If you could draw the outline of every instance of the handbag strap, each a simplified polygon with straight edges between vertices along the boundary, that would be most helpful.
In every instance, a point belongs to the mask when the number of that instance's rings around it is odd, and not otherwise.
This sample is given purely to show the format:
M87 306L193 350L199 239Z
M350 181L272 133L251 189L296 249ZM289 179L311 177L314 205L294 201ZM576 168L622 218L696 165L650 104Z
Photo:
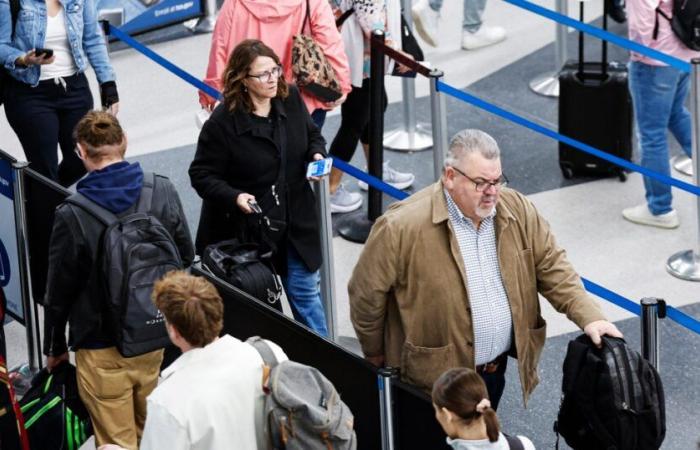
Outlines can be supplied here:
M310 4L309 0L306 0L306 11L304 23L302 27L302 34L304 34L304 30L308 25L309 33L311 33L311 29L310 10Z

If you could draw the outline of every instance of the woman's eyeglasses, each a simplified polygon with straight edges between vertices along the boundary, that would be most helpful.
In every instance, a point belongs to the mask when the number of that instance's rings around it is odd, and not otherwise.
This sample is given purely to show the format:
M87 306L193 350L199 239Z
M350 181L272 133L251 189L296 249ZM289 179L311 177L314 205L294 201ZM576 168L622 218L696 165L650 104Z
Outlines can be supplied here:
M247 77L252 78L257 78L261 82L269 82L273 80L279 79L282 73L282 66L277 66L270 70L263 72L259 74L248 74Z

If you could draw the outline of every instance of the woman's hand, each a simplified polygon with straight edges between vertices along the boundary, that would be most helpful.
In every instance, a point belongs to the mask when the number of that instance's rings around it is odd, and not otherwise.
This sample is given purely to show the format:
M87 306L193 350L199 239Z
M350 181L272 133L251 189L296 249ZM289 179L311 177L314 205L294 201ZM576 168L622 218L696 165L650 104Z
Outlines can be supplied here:
M236 203L240 210L246 214L251 214L254 212L247 203L251 200L254 202L257 202L254 196L247 193L239 194L236 200Z
M313 158L313 161L316 161L321 160L325 158L322 153L315 153L312 158ZM324 177L315 177L311 176L313 177L308 177L308 180L313 181L319 181Z
M44 65L53 63L55 59L55 54L47 58L45 54L38 56L35 53L35 49L33 49L21 57L16 60L16 64L27 67L34 65Z
M111 114L116 117L119 111L119 102L116 102L109 106L110 107L105 108L105 111Z
M395 63L398 64L397 71L400 73L404 74L410 72L412 69L406 66L399 63ZM415 59L412 55L400 50L398 50L402 55L410 59L415 61Z

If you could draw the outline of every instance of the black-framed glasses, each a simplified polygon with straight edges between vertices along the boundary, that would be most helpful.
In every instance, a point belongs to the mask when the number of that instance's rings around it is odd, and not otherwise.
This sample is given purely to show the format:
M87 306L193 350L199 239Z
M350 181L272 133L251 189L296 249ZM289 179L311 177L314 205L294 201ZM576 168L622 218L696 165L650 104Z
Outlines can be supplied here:
M279 79L282 73L282 66L277 66L272 69L258 74L248 74L247 77L252 78L257 78L261 82L269 82L275 79Z
M489 181L481 179L474 179L465 174L465 173L456 167L450 166L458 173L473 183L474 183L476 192L484 192L488 187L492 186L497 189L507 186L508 180L505 174L501 174L497 181Z

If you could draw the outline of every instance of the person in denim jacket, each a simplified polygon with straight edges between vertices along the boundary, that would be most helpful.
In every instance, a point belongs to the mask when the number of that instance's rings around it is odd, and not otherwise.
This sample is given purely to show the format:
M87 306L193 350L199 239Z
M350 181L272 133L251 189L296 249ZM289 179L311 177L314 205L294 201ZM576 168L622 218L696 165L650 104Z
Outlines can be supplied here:
M9 0L0 0L0 64L9 74L4 85L5 110L9 122L19 139L32 169L66 186L71 185L85 174L85 169L74 151L73 128L82 117L93 108L93 98L84 72L90 63L99 81L102 107L116 115L119 101L115 81L115 74L110 64L103 34L97 19L96 7L93 0L20 0L20 8L13 31ZM52 49L53 55L36 53L39 48ZM58 165L57 144L61 147L62 163Z

